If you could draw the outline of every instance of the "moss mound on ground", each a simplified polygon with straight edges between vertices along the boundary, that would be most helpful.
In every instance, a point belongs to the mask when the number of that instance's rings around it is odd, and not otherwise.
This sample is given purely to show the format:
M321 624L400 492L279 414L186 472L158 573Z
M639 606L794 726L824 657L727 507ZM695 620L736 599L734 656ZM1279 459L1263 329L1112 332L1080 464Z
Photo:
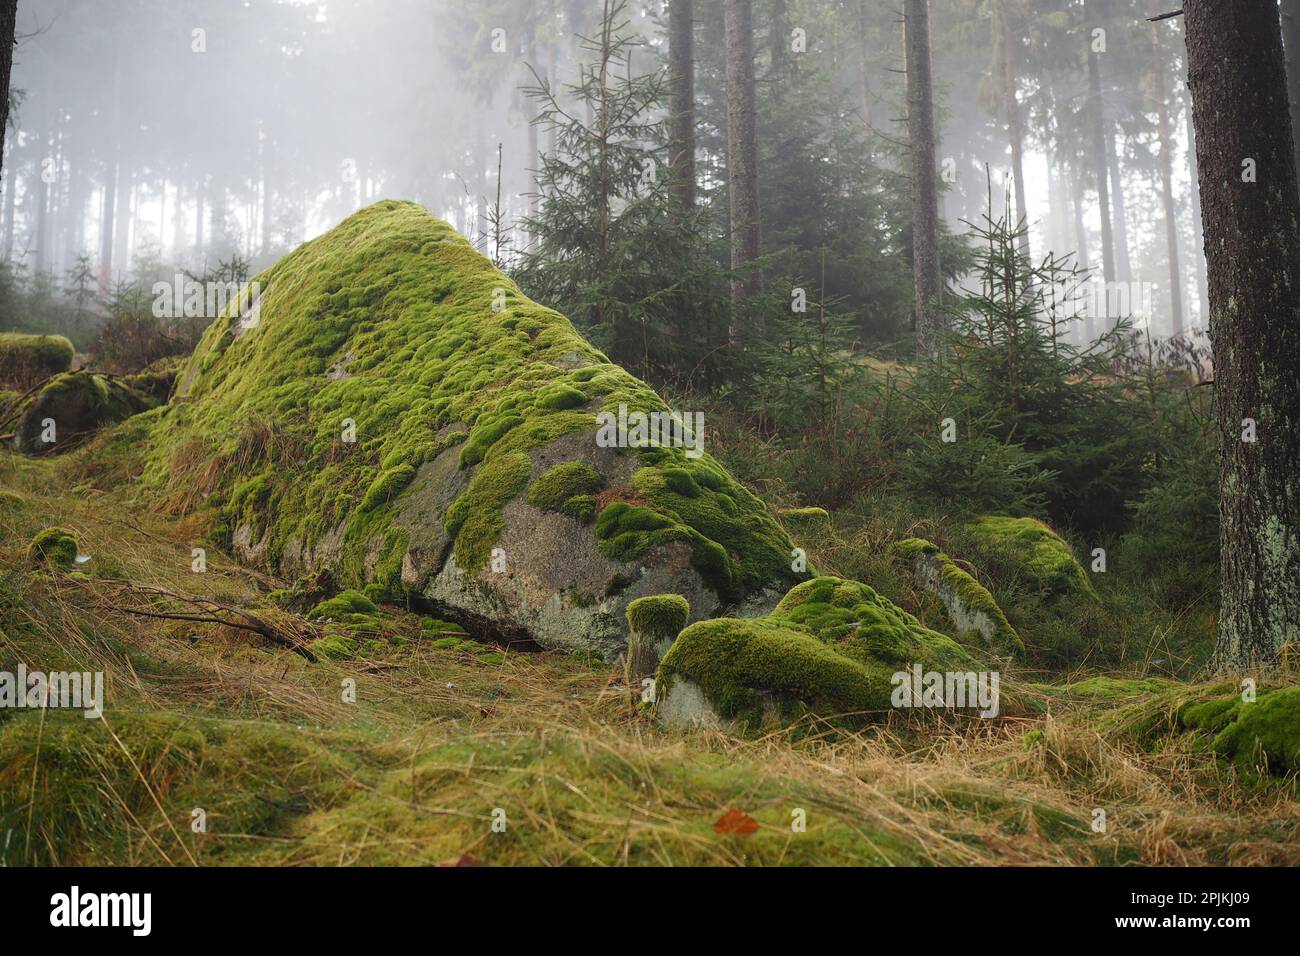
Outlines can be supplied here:
M73 533L64 528L54 527L45 529L33 537L28 549L28 557L30 562L35 565L51 566L66 570L74 566L78 553L78 542Z
M1190 703L1179 710L1178 719L1182 726L1214 735L1212 746L1215 752L1246 769L1258 769L1273 773L1300 771L1300 685L1274 690L1261 690L1256 700L1247 703L1239 695Z
M894 552L912 563L914 572L922 585L936 594L944 604L950 619L960 631L975 630L980 632L986 642L997 649L1024 653L1024 644L989 591L931 542L916 537L895 543Z
M385 201L362 210L325 235L306 244L258 277L259 299L237 304L209 327L180 379L176 399L156 432L144 481L173 500L220 506L224 531L239 557L292 575L329 566L342 586L415 590L478 613L515 614L514 625L528 629L566 584L519 560L520 543L509 553L511 578L491 567L494 546L513 531L529 547L563 532L566 551L589 578L566 590L595 593L616 570L636 580L659 562L650 552L668 542L688 541L695 571L722 601L735 602L770 588L778 592L801 578L789 568L790 543L762 505L707 455L691 460L681 447L597 448L598 411L668 412L659 396L586 343L563 316L527 300L511 281L446 224L413 203ZM597 521L596 537L581 523L618 507L636 507L639 521ZM498 600L476 603L475 588L495 590ZM548 522L546 534L529 532L540 510ZM550 475L564 461L591 467ZM679 590L676 581L656 581L654 591ZM593 494L602 486L622 488L621 494ZM534 506L519 500L535 485ZM620 620L622 606L602 612Z
M963 532L984 551L996 555L1016 568L1022 578L1035 589L1052 596L1085 595L1095 597L1095 592L1086 572L1076 559L1069 544L1044 523L1036 519L999 516L983 516L962 528Z
M794 587L768 616L751 620L721 619L696 623L683 630L662 662L656 682L662 711L675 721L680 717L673 699L682 681L697 689L720 718L757 727L775 711L785 718L803 705L827 716L885 711L890 709L895 674L919 664L924 671L967 672L978 668L974 659L950 637L928 629L867 585L832 577L819 577Z
M127 379L85 372L59 374L28 401L15 431L15 442L19 450L28 454L42 453L72 446L95 430L121 422L134 415L158 406L159 400L133 387ZM47 441L47 423L53 421L53 441Z
M16 333L0 333L0 383L21 390L29 387L48 377L67 371L71 366L75 353L73 344L65 336Z

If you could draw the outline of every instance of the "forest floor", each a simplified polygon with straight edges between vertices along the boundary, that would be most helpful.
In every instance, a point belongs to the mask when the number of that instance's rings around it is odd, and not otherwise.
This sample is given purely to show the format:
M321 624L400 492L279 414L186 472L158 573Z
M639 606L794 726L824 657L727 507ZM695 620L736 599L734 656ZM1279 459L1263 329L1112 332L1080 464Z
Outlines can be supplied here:
M1177 705L1210 685L1090 684L1090 692L1023 683L1037 704L1035 716L960 720L892 714L858 734L805 723L754 739L662 729L636 707L616 667L564 654L505 648L498 655L440 647L417 636L367 659L317 663L237 628L128 613L157 606L141 598L141 585L248 608L281 583L209 551L206 574L190 570L201 521L170 519L131 503L130 481L68 461L5 458L0 459L0 669L104 671L106 705L101 719L61 710L0 709L0 865L43 864L862 864L1300 864L1300 804L1295 782L1239 774L1185 736L1160 734ZM25 552L34 533L54 525L72 530L89 559L78 574L33 572ZM390 608L393 628L418 636L418 616Z

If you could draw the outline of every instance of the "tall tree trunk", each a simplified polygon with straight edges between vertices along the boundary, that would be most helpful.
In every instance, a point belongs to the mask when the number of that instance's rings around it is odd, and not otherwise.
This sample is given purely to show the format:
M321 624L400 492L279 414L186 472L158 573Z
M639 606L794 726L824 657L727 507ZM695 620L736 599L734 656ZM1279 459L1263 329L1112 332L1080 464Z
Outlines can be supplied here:
M1104 282L1109 285L1116 280L1116 269L1112 228L1111 208L1108 184L1108 168L1098 54L1090 49L1088 61L1089 83L1089 102L1092 161L1098 192L1101 224Z
M1084 177L1082 168L1066 164L1067 176L1072 203L1072 209L1079 268L1086 272L1091 269L1088 247L1088 239L1084 215ZM1090 343L1095 337L1095 317L1090 308L1086 313L1083 330L1085 343Z
M1220 447L1221 601L1217 655L1222 666L1239 670L1278 659L1282 645L1300 640L1300 437L1295 424L1300 421L1300 201L1280 26L1276 5L1255 0L1184 0L1186 38L1209 266L1210 330L1215 366L1214 386ZM1258 441L1246 440L1247 419L1257 422Z
M740 311L745 301L762 289L761 277L752 263L759 258L761 245L757 159L757 142L752 14L752 0L723 0L726 43L729 214L731 237L731 268L736 275L730 284L733 310L731 340L734 345L762 334L759 322L742 322Z
M1108 122L1105 125L1107 159L1109 174L1109 186L1113 209L1112 221L1117 275L1124 281L1129 281L1133 278L1127 226L1126 207L1118 148L1115 135L1115 124Z
M1204 229L1199 188L1195 188L1199 181L1199 167L1196 156L1197 152L1195 130L1189 97L1185 102L1185 122L1188 138L1188 163L1190 179L1194 187L1191 191L1192 197L1192 232L1194 243L1191 256L1195 264L1195 273L1200 314L1199 328L1208 329L1209 305L1207 267L1204 251Z
M1182 288L1176 210L1172 179L1172 153L1174 142L1171 134L1165 82L1165 64L1160 42L1160 29L1158 24L1152 24L1152 39L1154 88L1158 111L1158 132L1161 152L1160 163L1170 281L1170 294L1171 328L1173 336L1181 336L1184 331Z
M994 22L999 78L1004 117L1008 127L1016 205L1016 217L1012 226L1023 226L1024 230L1018 238L1018 249L1024 256L1029 257L1030 250L1023 156L1023 137L1020 112L1016 91L1017 49L1016 37L1007 8L1006 0L996 0Z
M1284 41L1289 101L1289 110L1293 136L1296 141L1296 166L1300 170L1300 0L1281 0L1281 19Z
M3 168L3 150L9 119L10 81L15 40L17 8L17 0L0 0L0 172Z
M870 133L872 118L872 102L870 78L873 67L868 52L868 39L870 35L868 5L872 0L858 0L857 33L857 44L859 56L859 88L861 116L864 128ZM869 136L866 141L869 146L873 139Z
M695 207L695 133L693 24L694 8L693 0L671 0L669 12L670 157L670 185L680 210L688 212Z
M905 7L907 94L910 165L912 184L912 213L916 343L919 354L936 354L945 324L940 309L943 291L939 249L936 155L932 85L928 0L907 0Z

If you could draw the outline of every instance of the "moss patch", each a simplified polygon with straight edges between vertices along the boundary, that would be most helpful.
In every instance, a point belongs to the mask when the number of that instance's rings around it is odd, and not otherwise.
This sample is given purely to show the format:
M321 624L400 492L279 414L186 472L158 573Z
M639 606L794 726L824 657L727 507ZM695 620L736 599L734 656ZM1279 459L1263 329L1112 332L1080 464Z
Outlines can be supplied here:
M72 532L64 528L55 527L44 529L33 537L28 549L28 560L35 565L50 566L66 570L73 567L78 553L78 543Z
M1256 769L1279 774L1300 770L1300 685L1276 690L1261 690L1255 701L1247 703L1238 696L1207 700L1188 704L1180 710L1178 720L1183 726L1215 735L1212 744L1214 751L1245 769Z
M628 604L626 612L629 628L654 640L665 638L672 640L684 629L690 617L690 607L686 599L678 595L655 595L634 600Z
M528 490L527 499L530 504L543 510L566 513L579 520L588 520L595 510L594 494L603 484L603 478L593 466L586 462L576 461L560 464L550 469L533 483Z

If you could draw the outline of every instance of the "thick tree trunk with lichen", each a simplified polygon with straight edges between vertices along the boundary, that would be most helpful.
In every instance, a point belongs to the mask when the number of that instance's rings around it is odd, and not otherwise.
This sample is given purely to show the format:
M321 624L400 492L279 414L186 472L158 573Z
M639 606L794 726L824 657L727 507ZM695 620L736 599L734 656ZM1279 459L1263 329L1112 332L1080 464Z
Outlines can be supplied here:
M1220 447L1221 609L1217 652L1221 666L1239 670L1277 659L1282 645L1300 640L1300 323L1300 204L1278 11L1272 0L1185 0L1186 37L1209 271L1210 329L1215 361L1215 391ZM1253 422L1257 440L1245 440Z
M695 207L695 129L693 31L694 0L671 0L669 11L669 66L668 73L670 96L670 184L680 212L689 212Z
M937 350L944 325L940 308L943 288L939 249L937 176L928 9L928 0L908 0L905 7L908 122L912 185L912 210L916 340L919 354L932 354Z
M737 274L730 285L733 308L739 313L748 299L761 290L761 278L752 264L760 257L761 236L760 232L752 11L752 0L725 0L723 9L726 35L727 114L728 134L727 170L731 237L731 268ZM733 344L741 343L762 332L738 314L733 314L731 340Z

